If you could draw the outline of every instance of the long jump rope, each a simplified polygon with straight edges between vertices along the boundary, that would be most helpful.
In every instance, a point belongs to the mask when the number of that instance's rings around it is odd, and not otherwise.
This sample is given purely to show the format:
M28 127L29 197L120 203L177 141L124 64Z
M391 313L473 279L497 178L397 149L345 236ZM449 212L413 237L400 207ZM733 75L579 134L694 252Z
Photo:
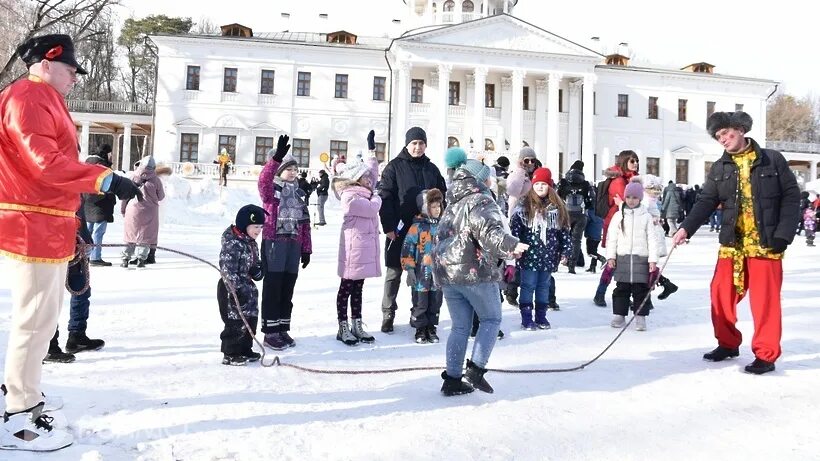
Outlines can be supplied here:
M237 294L234 286L216 265L202 258L185 252L164 247L157 246L156 249L184 256L209 266L219 272L222 279L233 300L233 307L237 312L243 323L246 330L252 337L254 341L261 350L261 356L260 363L262 367L270 367L277 366L291 368L309 373L335 375L386 374L421 371L433 371L441 370L442 366L427 366L356 370L315 368L302 366L282 361L278 355L274 355L272 360L266 362L267 351L263 344L252 333L252 329L240 308ZM637 315L633 315L601 352L591 359L576 366L563 368L525 369L498 369L488 368L488 371L511 374L537 374L570 372L582 370L600 359L618 341L633 322ZM74 290L66 284L68 291L75 295L82 294L89 288L90 280L88 250L94 247L126 247L122 244L88 244L78 238L77 249L75 253L75 257L68 265L72 266L78 264L82 265L86 275L83 288L79 290ZM673 245L653 282L659 280L677 245ZM639 314L651 295L651 289L643 299L634 312Z

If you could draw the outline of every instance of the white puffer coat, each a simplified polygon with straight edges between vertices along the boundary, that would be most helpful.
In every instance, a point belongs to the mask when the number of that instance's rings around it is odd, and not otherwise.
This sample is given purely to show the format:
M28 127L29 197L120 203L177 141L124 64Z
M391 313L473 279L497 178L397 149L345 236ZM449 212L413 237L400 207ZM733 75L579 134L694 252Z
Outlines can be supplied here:
M633 209L624 207L615 213L607 231L607 238L606 255L607 259L616 259L616 266L614 275L615 281L634 283L648 283L649 269L648 263L658 263L658 243L653 219L645 206L641 205ZM623 221L623 230L620 228Z

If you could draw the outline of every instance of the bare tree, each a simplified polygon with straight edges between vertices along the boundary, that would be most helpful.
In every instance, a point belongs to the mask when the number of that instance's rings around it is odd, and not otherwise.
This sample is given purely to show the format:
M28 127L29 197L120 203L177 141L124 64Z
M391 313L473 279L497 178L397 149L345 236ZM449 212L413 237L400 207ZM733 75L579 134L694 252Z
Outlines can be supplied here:
M13 43L21 43L37 35L50 33L67 24L72 25L75 32L73 39L77 45L88 38L89 31L105 8L118 3L118 0L28 0L22 5L34 7L28 13L26 8L21 8L19 22L22 26L22 33L9 34ZM0 84L7 82L16 76L14 72L14 66L18 63L16 49L6 56L8 56L0 72ZM11 8L19 6L20 2L15 0L2 0L0 7Z
M190 33L196 35L218 35L220 32L220 27L213 23L210 18L205 17L201 17L198 21L195 22L193 27Z
M772 140L796 142L812 142L817 140L817 135L820 131L820 120L818 120L818 104L816 100L809 96L799 100L792 95L782 94L775 97L769 104L767 111L767 138Z

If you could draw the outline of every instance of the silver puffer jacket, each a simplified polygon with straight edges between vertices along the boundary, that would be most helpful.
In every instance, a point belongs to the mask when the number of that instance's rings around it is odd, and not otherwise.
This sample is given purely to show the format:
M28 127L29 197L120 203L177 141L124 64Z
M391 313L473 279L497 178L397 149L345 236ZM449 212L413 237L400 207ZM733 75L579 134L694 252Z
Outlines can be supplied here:
M452 179L452 184L447 191L447 206L439 223L434 252L434 280L438 286L451 285L469 285L487 282L499 282L502 278L502 271L498 260L510 258L512 252L519 241L506 230L503 222L504 218L499 207L484 185L480 185L470 173L462 169L457 169Z

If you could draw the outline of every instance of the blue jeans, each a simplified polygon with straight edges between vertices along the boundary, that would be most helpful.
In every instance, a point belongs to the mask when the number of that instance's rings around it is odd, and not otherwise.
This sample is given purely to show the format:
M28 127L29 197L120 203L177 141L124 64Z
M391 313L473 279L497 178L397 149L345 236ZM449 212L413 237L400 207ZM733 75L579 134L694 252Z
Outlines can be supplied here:
M70 316L68 326L68 331L73 332L85 332L89 315L90 298L91 294L91 287L87 291L80 295L71 295L70 302ZM84 274L80 271L69 271L67 276L68 278L68 284L75 287L80 286L84 283Z
M92 240L95 245L101 245L103 241L103 237L107 227L108 222L105 221L96 223L87 222L88 231L92 234ZM89 260L101 260L102 247L93 247L89 252Z
M549 303L550 297L550 288L552 284L552 277L550 272L544 271L538 271L521 269L521 288L519 302L522 305L533 305L533 295L535 306L545 306Z
M722 210L715 210L711 215L709 220L710 224L710 229L715 230L719 230L722 222Z
M472 326L473 312L479 317L480 327L476 335L471 357L471 361L481 368L485 368L496 342L501 320L501 304L498 294L498 286L496 282L486 282L473 285L446 285L441 288L452 320L452 329L447 341L446 354L446 371L449 376L454 378L462 376L469 335Z

